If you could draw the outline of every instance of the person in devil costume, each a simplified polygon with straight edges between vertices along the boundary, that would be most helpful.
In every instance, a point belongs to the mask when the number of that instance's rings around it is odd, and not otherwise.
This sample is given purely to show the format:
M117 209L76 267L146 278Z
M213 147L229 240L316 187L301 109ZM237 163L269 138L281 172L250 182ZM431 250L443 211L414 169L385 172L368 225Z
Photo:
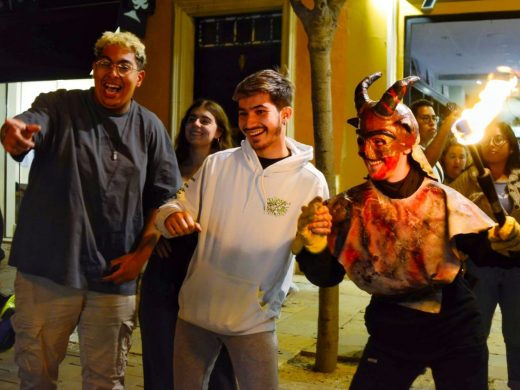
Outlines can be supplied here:
M408 389L426 367L430 367L437 389L487 390L487 357L486 338L477 304L462 271L462 252L469 254L475 261L484 263L490 250L515 251L520 250L520 228L513 218L506 216L506 224L500 228L470 201L454 190L435 181L432 170L419 146L418 125L410 109L400 102L410 84L419 79L413 75L397 82L376 103L368 97L367 89L382 73L375 73L365 78L356 88L355 99L358 117L348 121L357 128L359 154L369 171L366 182L324 202L318 197L302 208L293 249L301 269L312 283L326 288L342 282L345 273L358 287L373 295L364 315L369 338L350 388L358 390ZM515 261L504 257L501 266L513 266Z

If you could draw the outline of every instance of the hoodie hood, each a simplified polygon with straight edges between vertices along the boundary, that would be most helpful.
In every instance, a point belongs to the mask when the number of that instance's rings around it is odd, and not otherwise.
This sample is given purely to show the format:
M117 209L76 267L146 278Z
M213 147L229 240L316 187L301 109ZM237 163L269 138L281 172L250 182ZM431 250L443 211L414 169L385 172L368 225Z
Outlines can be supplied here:
M290 171L301 167L310 162L314 159L313 147L308 145L303 144L289 137L285 137L286 145L290 151L291 155L268 167L264 170L261 165L258 156L246 138L241 143L241 148L244 154L246 161L253 171L258 172L262 172L266 176L273 173Z

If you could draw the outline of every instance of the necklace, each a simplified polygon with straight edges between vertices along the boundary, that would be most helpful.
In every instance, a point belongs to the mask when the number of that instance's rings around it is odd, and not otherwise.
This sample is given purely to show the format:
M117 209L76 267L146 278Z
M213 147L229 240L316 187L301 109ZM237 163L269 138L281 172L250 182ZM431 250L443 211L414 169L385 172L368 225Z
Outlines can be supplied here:
M111 117L111 122L108 126L104 126L107 132L110 145L111 152L110 159L115 162L118 161L118 152L116 146L122 145L123 141L122 141L128 127L133 106L132 104L127 113L123 124L123 116L117 117ZM119 129L123 129L120 132ZM112 126L112 122L114 126Z

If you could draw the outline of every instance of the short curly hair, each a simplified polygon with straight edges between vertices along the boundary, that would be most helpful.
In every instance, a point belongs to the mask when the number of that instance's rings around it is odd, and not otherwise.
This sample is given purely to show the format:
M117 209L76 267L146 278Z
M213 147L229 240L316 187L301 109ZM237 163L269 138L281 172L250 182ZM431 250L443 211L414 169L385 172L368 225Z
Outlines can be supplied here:
M105 47L111 45L117 45L121 47L127 48L134 52L139 71L145 68L146 62L146 57L145 46L137 36L129 32L117 32L105 31L102 35L96 42L94 48L94 52L95 58L99 58L101 55Z

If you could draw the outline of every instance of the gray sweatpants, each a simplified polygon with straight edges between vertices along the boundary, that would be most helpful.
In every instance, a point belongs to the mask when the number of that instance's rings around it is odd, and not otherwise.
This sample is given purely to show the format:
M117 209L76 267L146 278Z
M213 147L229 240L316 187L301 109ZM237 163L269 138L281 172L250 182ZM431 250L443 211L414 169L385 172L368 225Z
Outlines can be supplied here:
M277 342L275 331L264 332L253 334L230 336L215 333L188 323L178 318L176 329L174 347L174 388L179 389L206 390L210 375L222 345L225 345L229 353L238 384L240 389L255 390L274 390L278 389Z

